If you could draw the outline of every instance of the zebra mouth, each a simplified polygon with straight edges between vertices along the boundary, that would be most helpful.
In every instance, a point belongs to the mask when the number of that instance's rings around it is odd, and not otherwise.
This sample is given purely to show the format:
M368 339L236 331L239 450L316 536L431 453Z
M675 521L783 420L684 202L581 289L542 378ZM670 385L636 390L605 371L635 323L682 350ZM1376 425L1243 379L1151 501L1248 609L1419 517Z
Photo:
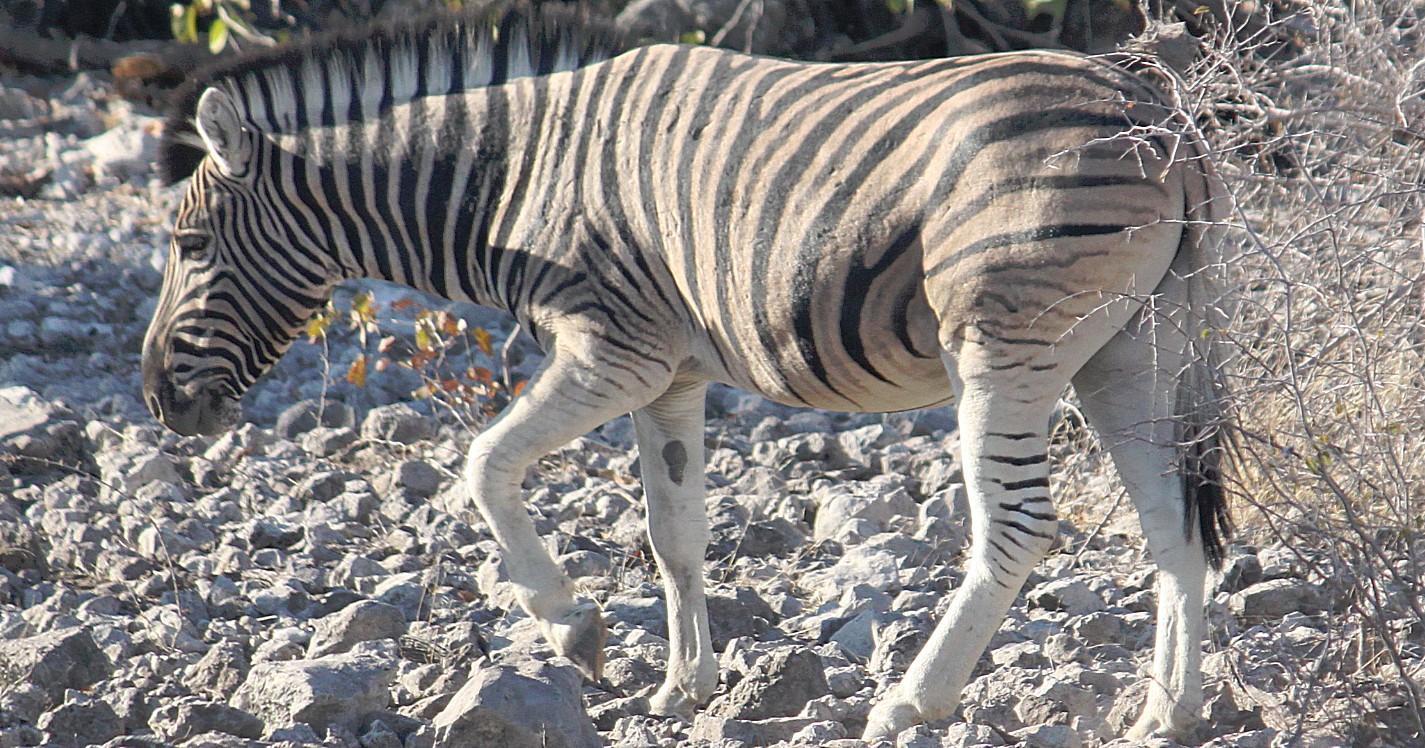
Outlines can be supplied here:
M147 393L147 405L154 416L168 428L184 437L199 434L211 436L223 433L232 428L241 419L241 405L239 400L213 385L191 384L179 389L166 377L156 389Z

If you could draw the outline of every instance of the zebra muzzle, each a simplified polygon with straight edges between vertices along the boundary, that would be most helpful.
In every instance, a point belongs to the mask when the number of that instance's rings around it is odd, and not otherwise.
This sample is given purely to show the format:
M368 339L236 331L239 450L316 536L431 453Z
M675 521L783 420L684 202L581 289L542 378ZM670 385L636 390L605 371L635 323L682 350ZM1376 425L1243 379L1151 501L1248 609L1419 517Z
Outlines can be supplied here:
M146 402L153 415L168 428L181 435L188 436L197 434L214 435L227 431L239 421L241 416L240 401L215 387L190 386L179 389L169 377L162 377L158 383L146 392Z

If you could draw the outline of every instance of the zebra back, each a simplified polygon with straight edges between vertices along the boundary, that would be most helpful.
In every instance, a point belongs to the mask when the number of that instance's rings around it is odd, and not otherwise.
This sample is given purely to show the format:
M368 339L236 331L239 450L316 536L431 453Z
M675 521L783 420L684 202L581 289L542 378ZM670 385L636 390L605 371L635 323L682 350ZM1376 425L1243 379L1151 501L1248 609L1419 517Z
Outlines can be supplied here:
M250 54L200 70L175 93L160 147L159 167L166 185L190 177L207 153L194 123L199 96L208 88L221 87L238 102L247 125L266 134L294 133L311 126L331 126L374 119L391 108L416 99L498 85L512 79L570 70L612 58L631 46L616 26L578 6L554 5L537 8L501 3L462 12L435 12L412 19L320 35L300 43Z

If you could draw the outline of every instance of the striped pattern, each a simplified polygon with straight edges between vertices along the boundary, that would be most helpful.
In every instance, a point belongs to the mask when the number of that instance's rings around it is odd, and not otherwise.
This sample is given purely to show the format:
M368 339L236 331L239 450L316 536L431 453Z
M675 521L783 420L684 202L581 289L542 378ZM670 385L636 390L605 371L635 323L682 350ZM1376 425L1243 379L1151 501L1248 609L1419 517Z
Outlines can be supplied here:
M572 11L506 12L420 22L247 60L197 79L172 119L162 155L169 179L193 178L175 223L176 244L145 350L145 386L153 412L178 431L217 431L237 420L237 401L343 278L376 277L511 311L551 355L523 395L473 443L466 475L474 500L504 548L522 602L557 648L597 678L604 626L544 551L519 500L518 479L537 456L623 412L634 411L649 503L650 534L668 590L671 644L668 680L651 702L656 712L688 714L717 684L702 594L702 395L707 381L728 382L787 404L851 411L903 410L957 401L975 536L966 584L905 679L873 712L866 732L875 738L949 713L996 624L1058 530L1049 490L1045 427L1060 391L1074 383L1134 497L1164 579L1155 684L1134 735L1179 734L1194 720L1200 692L1202 580L1228 528L1219 480L1220 391L1196 374L1220 200L1201 145L1166 100L1125 64L1045 51L919 62L840 65L787 62L698 47L654 46L620 53L618 35Z

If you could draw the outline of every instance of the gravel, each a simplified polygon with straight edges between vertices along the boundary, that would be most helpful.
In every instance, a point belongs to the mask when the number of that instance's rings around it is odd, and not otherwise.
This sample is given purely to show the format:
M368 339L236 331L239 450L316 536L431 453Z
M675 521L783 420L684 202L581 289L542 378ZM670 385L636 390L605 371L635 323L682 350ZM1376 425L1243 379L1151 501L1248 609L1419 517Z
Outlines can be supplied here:
M168 216L181 192L160 186L150 168L156 120L112 94L99 78L39 79L0 74L0 95L19 110L45 112L55 126L0 139L0 168L51 173L34 199L0 198L0 592L0 745L360 746L385 748L480 744L475 736L504 735L508 745L855 745L874 697L906 668L960 578L968 526L953 417L945 411L890 416L802 413L720 386L709 397L710 608L723 685L691 724L645 715L668 651L662 594L644 530L628 421L621 418L538 463L525 483L536 522L583 593L602 603L611 631L605 682L585 685L553 655L516 605L492 538L456 484L465 445L486 413L411 399L420 379L396 364L358 386L344 376L362 349L358 334L337 321L324 344L299 343L246 400L245 424L225 436L181 438L163 430L140 403L139 347L160 281ZM1064 549L1040 564L976 671L954 720L907 730L899 746L1106 746L1136 717L1152 646L1153 579L1134 536L1086 535L1066 523ZM1345 611L1295 551L1235 547L1211 603L1212 632L1206 660L1208 716L1198 737L1216 746L1268 745L1295 730L1288 662L1374 656L1328 635L1328 619ZM339 290L339 313L362 291L388 311L409 304L452 310L509 352L508 362L475 361L515 380L528 376L538 357L505 317L373 283ZM1405 723L1396 683L1357 681L1355 695L1380 693L1371 724ZM1357 717L1344 718L1308 736L1314 745L1349 743ZM1425 673L1419 649L1405 652L1407 672ZM392 311L387 330L398 337L411 321Z

